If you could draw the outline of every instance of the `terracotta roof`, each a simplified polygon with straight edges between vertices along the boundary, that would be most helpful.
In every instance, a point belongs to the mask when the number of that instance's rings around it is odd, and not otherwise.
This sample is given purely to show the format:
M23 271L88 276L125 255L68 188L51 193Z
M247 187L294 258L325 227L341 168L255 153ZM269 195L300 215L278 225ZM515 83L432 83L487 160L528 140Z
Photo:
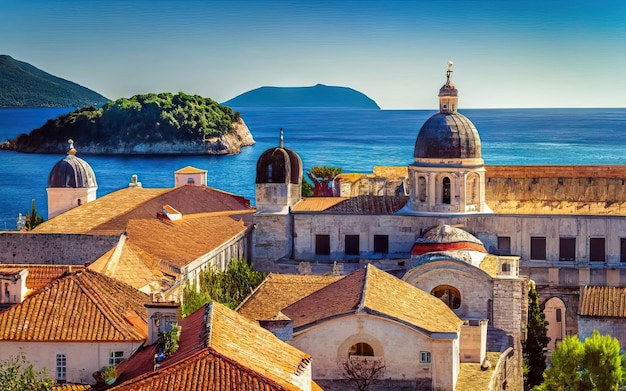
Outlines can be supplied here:
M0 340L9 341L141 341L147 338L147 314L143 304L149 299L146 295L127 285L95 272L86 269L81 271L69 273L57 279L19 303L0 313ZM132 324L138 321L142 324Z
M176 171L175 170L175 174L186 174L203 173L207 173L207 170L196 168L192 166L187 166L185 167L180 169Z
M360 269L341 279L289 306L281 311L292 320L295 332L328 319L355 313L362 309L366 312L380 316L393 319L427 332L459 332L462 322L442 301L427 293L369 264L364 269Z
M578 315L585 316L608 317L618 317L622 318L626 317L626 287L606 286L585 286L582 292L578 311Z
M124 231L129 220L136 219L155 218L157 212L162 210L163 205L170 205L184 215L211 212L234 211L248 210L253 211L248 200L242 197L205 186L182 186L177 188L169 189L125 188L106 195L93 201L72 209L53 218L36 227L32 232L44 233L120 233Z
M126 239L126 235L122 235L118 246L112 249L90 265L88 269L98 272L125 283L137 289L149 293L143 289L150 284L158 283L159 287L170 286L173 282L173 278L167 276L162 273L159 259Z
M383 215L393 214L404 207L409 198L405 196L382 196L360 195L355 197L317 197L305 198L299 201L291 210L295 212L322 212L341 213L360 214Z
M251 216L253 211L239 211L233 216L231 216L232 211L226 212L186 215L180 220L173 221L156 219L139 219L129 220L126 229L129 241L156 259L159 259L177 266L183 266L203 255L213 250L232 238L246 231L248 226L238 213L245 213Z
M303 275L270 273L258 287L240 304L236 310L239 314L253 320L270 320L275 319L281 310L286 307L324 287L340 279L340 276Z
M76 384L60 384L62 385L57 385L53 386L52 391L87 391L92 390L92 386L90 385Z
M26 287L30 290L36 290L41 288L48 284L53 280L61 276L68 271L79 271L84 269L84 266L68 265L54 265L32 264L2 264L0 267L0 275L7 274L12 270L18 272L27 268L28 272L28 275L26 279Z
M178 350L160 363L157 369L153 371L153 357L156 350L156 344L141 350L119 365L119 385L112 390L148 390L152 391L209 389L214 390L300 390L291 382L302 366L309 364L310 356L277 339L273 334L222 305L214 302L201 308L179 322L182 329Z

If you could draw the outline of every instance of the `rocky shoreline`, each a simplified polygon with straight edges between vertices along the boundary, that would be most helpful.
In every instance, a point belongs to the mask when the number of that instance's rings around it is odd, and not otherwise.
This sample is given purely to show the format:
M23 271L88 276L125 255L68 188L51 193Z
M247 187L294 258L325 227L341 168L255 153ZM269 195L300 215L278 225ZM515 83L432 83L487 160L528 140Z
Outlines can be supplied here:
M254 145L255 141L250 131L244 121L240 118L239 122L233 124L233 131L218 137L214 137L203 140L182 141L162 141L153 143L127 144L122 143L112 144L93 142L87 143L77 141L77 148L81 155L88 154L118 155L122 154L139 155L162 154L200 154L223 155L240 153L242 147ZM63 142L43 142L35 147L21 148L17 147L14 139L0 144L0 150L12 150L27 153L65 153L67 149L67 140Z

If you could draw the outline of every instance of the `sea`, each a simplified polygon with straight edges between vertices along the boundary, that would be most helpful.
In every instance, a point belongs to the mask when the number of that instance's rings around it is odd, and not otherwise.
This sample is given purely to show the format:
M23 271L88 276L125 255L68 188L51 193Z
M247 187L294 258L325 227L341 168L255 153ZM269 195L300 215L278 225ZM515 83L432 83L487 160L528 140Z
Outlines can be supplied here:
M243 148L241 153L233 155L178 155L174 156L152 155L89 155L80 153L80 145L76 143L77 155L92 165L98 184L97 197L127 186L135 173L144 187L173 187L175 171L188 165L207 170L209 186L247 197L254 206L256 161L262 152L279 144L280 129L284 129L284 146L300 154L305 170L320 165L340 167L345 172L372 172L374 166L406 166L412 162L415 141L421 126L436 110L388 110L317 108L232 108L241 113L257 144ZM477 126L482 144L482 155L486 164L499 165L563 164L570 165L626 165L626 108L543 108L539 109L475 109L459 110ZM47 181L50 170L65 155L53 154L29 154L0 150L0 230L15 230L17 215L30 212L32 199L39 214L47 218ZM75 108L0 108L0 142L42 126L47 120L69 112Z

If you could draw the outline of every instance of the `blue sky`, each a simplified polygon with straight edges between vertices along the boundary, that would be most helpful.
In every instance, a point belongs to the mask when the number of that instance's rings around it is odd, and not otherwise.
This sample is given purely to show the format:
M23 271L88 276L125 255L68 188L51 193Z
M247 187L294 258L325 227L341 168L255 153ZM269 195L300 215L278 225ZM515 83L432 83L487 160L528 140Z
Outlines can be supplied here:
M183 91L223 101L260 86L307 86L319 83L350 87L365 93L385 109L433 109L437 107L437 91L444 82L448 59L454 62L454 81L459 89L460 108L535 107L626 107L626 1L533 0L517 1L392 1L295 1L277 0L255 1L184 1L0 0L0 52L92 89L112 99L148 92Z

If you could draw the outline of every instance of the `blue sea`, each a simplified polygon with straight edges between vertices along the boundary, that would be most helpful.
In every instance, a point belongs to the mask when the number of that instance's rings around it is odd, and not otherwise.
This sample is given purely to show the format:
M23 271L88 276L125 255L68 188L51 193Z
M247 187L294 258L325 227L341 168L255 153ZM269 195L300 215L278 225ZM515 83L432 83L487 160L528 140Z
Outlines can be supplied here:
M317 165L339 166L346 172L371 172L375 165L407 165L412 162L415 139L423 122L436 111L428 110L300 109L233 108L240 112L257 142L254 146L244 148L240 154L225 156L112 156L80 154L80 145L76 145L77 155L90 163L97 177L98 197L127 186L133 174L137 174L144 187L173 187L173 171L189 165L208 170L208 185L247 197L254 205L256 160L264 150L279 145L279 128L284 128L285 147L292 149L301 156L305 170ZM520 165L529 164L565 164L578 165L607 164L626 164L626 108L594 109L483 109L461 110L476 126L481 137L483 158L486 164ZM15 230L17 214L29 212L33 198L40 214L47 218L47 177L52 167L64 155L26 154L0 150L0 230ZM46 120L68 112L74 109L0 108L0 142L43 125Z

